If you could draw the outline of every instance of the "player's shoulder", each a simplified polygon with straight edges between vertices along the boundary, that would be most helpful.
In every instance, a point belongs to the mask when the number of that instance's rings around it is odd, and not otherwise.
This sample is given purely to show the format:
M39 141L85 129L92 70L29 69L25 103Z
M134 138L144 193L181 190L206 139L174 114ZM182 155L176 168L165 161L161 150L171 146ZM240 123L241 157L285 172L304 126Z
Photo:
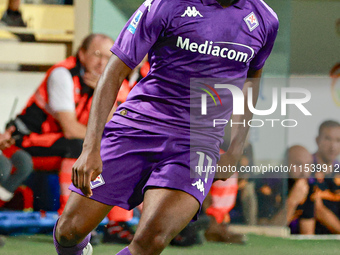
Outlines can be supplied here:
M142 5L149 7L165 7L169 8L174 7L179 5L183 0L174 0L145 0Z
M198 5L202 4L202 1L200 0L145 0L144 4L148 4L160 6L170 8L174 8L179 7L185 5L185 6L192 5ZM168 9L171 10L175 10L173 9Z
M160 15L171 14L169 15L176 13L176 11L180 5L183 0L145 0L142 5L142 7L148 10L148 12L152 12L151 13ZM196 1L198 0L194 0Z
M262 19L266 26L275 27L273 28L278 28L279 22L278 17L274 10L263 0L247 0L247 6L255 11L257 15L259 15L261 19Z

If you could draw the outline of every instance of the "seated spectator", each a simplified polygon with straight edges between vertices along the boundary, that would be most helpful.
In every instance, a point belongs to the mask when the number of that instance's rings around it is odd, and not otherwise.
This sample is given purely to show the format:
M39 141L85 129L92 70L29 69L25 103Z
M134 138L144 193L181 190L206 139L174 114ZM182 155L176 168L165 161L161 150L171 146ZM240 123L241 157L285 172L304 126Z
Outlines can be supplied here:
M336 159L340 154L340 123L330 120L329 120L322 123L319 128L319 133L316 139L318 149L314 155L314 165L316 169L320 167L323 171L315 174L315 191L312 196L315 200L315 214L317 222L316 223L315 234L340 234L340 173L335 171L339 166L340 162Z
M313 180L308 179L311 173L310 168L312 161L312 155L304 147L297 145L291 147L287 150L285 164L290 167L291 171L289 174L288 185L288 196L285 202L285 207L273 217L270 223L276 225L286 225L290 227L292 234L314 234L315 225L314 212L314 204L311 198L313 191Z
M5 133L0 135L0 207L1 207L12 199L15 191L30 174L33 170L32 165L32 160L29 154L23 150L19 150L14 153L10 158L5 157L2 153L2 151L9 147L14 143L14 139L12 138L12 134L16 128L12 127L7 129ZM13 165L15 168L15 172L11 173Z
M21 0L8 0L7 10L4 13L1 19L1 22L8 26L15 27L27 27L26 23L22 20L22 15L19 9ZM33 34L23 34L13 33L22 41L28 42L35 41L35 38Z
M70 193L68 188L71 183L72 166L81 153L83 140L85 136L86 128L94 89L111 55L110 49L114 41L107 36L102 34L92 34L84 39L76 55L72 56L50 68L41 84L36 91L31 97L22 113L9 123L8 127L15 126L16 145L26 151L32 156L35 170L47 170L52 164L50 160L59 159L62 163L58 165L59 169L60 193L61 193L59 214L62 212Z

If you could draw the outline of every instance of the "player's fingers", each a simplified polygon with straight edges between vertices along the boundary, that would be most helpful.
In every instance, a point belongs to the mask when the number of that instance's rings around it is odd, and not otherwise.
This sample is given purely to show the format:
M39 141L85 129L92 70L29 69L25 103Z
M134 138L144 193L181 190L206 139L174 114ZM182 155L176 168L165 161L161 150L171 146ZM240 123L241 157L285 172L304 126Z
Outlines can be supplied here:
M91 177L91 181L94 181L98 176L98 175L102 173L102 165L98 167L96 171L93 172Z
M91 197L92 195L92 191L90 187L90 183L92 174L92 172L87 171L84 173L84 177L83 181L84 180L83 184L82 189L81 189L84 195L88 197Z
M72 171L72 176L71 179L72 177L72 182L75 187L77 187L77 168L73 166Z
M78 188L82 190L83 185L84 181L84 174L85 170L83 169L78 169L77 172L77 178Z

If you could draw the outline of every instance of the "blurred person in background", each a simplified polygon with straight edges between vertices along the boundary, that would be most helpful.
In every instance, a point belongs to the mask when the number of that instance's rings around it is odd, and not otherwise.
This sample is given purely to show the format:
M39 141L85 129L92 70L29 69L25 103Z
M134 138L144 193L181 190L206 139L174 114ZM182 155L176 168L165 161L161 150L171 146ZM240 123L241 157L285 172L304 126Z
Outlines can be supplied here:
M93 93L98 80L104 69L111 55L110 51L113 41L110 37L102 34L91 34L84 39L76 55L72 56L61 62L55 65L48 70L44 79L36 91L29 100L24 110L13 120L8 123L7 128L15 127L13 134L16 138L15 145L23 149L33 157L34 169L39 170L46 171L52 162L47 160L57 158L61 161L59 172L60 192L60 207L58 211L60 215L63 210L70 193L68 188L71 183L72 166L81 153L82 145L86 130ZM42 162L42 159L48 159Z
M317 169L322 169L322 172L316 172L313 176L315 179L315 188L312 197L315 201L315 216L317 221L315 231L316 234L340 234L340 162L336 159L340 154L340 123L333 120L327 120L322 123L319 128L319 132L316 141L318 148L317 152L313 155L314 167Z

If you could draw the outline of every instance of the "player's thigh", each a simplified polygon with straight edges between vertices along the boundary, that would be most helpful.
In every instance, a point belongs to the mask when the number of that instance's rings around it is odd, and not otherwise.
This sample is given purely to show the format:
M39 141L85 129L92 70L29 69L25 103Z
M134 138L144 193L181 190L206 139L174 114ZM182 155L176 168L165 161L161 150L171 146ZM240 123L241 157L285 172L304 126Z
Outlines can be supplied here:
M82 239L86 237L88 233L98 226L107 214L113 207L96 201L86 197L80 195L74 192L72 192L69 198L63 213L59 219L57 227L57 237L59 240L58 236L73 235L78 239Z
M162 239L166 246L193 218L199 209L200 204L199 204L198 200L191 195L183 191L179 190L163 188L149 188L145 193L142 216L141 217L138 228L134 238L140 242L144 240L147 242L156 238Z

